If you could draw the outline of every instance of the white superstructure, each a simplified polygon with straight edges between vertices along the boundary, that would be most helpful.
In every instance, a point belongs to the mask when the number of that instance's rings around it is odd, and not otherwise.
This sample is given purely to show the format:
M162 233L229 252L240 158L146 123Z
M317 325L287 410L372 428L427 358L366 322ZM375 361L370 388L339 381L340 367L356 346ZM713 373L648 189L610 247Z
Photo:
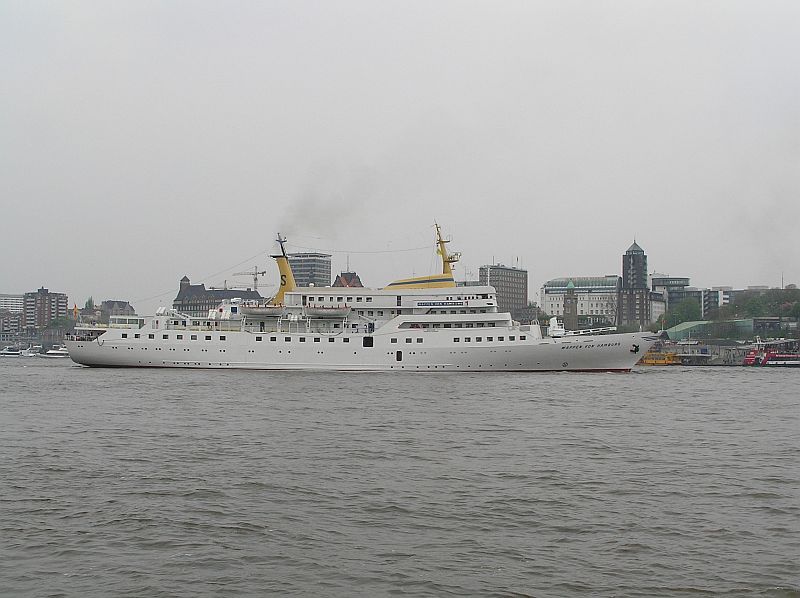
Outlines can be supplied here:
M98 337L76 336L67 340L70 357L78 363L93 366L273 369L278 370L461 371L573 371L577 370L628 371L659 337L651 332L543 338L538 324L522 325L512 320L509 313L498 312L494 287L455 287L450 266L459 256L447 253L437 226L437 240L443 264L443 274L395 281L383 289L335 287L295 288L281 240L282 255L276 256L281 273L282 288L268 305L248 305L238 300L226 301L205 318L190 317L164 308L137 328L110 328Z

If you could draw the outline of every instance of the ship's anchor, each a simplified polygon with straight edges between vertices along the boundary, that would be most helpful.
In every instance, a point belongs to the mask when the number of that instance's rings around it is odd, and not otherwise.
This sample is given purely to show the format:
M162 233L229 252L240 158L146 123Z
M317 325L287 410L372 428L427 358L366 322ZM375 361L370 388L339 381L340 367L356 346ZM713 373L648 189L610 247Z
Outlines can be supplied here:
M634 354L639 352L639 345L635 344L632 344L632 348L630 350L631 353L635 353Z

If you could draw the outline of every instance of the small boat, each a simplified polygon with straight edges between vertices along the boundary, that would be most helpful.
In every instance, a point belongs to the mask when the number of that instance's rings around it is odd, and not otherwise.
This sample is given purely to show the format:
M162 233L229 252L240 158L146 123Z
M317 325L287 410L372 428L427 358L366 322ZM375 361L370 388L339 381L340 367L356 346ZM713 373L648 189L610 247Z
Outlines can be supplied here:
M277 317L282 315L285 309L283 305L273 305L243 304L240 308L242 315L250 316L271 317Z
M42 357L49 358L69 358L69 353L67 347L64 345L53 345L53 347L44 353L39 355Z
M768 341L763 341L757 336L754 346L749 350L744 359L743 365L747 366L766 367L800 367L800 341L793 339L780 339Z
M345 304L343 305L333 305L329 306L321 305L312 305L310 304L305 306L304 311L306 316L317 318L343 318L351 314L352 308Z
M21 351L21 357L36 357L41 353L42 347L41 345L29 345L29 347Z
M651 350L646 353L638 363L638 365L653 366L660 366L681 365L682 363L680 356L676 352L656 351Z
M0 357L19 357L22 353L20 349L16 347L10 346L5 346L0 352Z

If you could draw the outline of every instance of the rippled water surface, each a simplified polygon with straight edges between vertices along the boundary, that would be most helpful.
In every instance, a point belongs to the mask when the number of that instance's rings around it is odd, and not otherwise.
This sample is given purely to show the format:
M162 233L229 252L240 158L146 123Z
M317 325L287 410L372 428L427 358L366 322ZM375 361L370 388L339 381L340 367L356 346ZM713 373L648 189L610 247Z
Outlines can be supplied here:
M688 595L800 596L800 371L729 368L650 368L627 374L373 374L87 369L62 360L0 359L0 594L11 596L253 596L274 595L679 596Z

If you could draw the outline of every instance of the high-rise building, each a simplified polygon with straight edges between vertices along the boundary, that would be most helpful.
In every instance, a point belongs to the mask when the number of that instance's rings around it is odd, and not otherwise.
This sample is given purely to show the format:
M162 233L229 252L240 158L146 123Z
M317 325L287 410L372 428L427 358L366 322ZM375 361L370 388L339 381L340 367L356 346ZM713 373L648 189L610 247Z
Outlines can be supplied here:
M24 327L29 330L46 328L51 322L59 318L66 318L68 313L67 306L68 304L67 295L63 293L54 293L43 287L34 292L29 292L24 294L23 303Z
M0 311L7 311L13 313L22 313L24 309L24 295L20 294L0 294Z
M296 253L288 254L289 261L296 284L301 287L315 286L326 287L331 285L331 255L322 253Z
M479 281L482 286L493 286L496 291L498 310L502 312L510 312L513 318L519 311L528 309L528 274L527 270L507 266L500 264L484 265L479 267Z
M638 326L642 328L649 326L651 322L650 311L650 290L648 286L647 263L647 257L643 249L634 241L623 256L622 275L622 283L620 291L618 323L623 326Z

